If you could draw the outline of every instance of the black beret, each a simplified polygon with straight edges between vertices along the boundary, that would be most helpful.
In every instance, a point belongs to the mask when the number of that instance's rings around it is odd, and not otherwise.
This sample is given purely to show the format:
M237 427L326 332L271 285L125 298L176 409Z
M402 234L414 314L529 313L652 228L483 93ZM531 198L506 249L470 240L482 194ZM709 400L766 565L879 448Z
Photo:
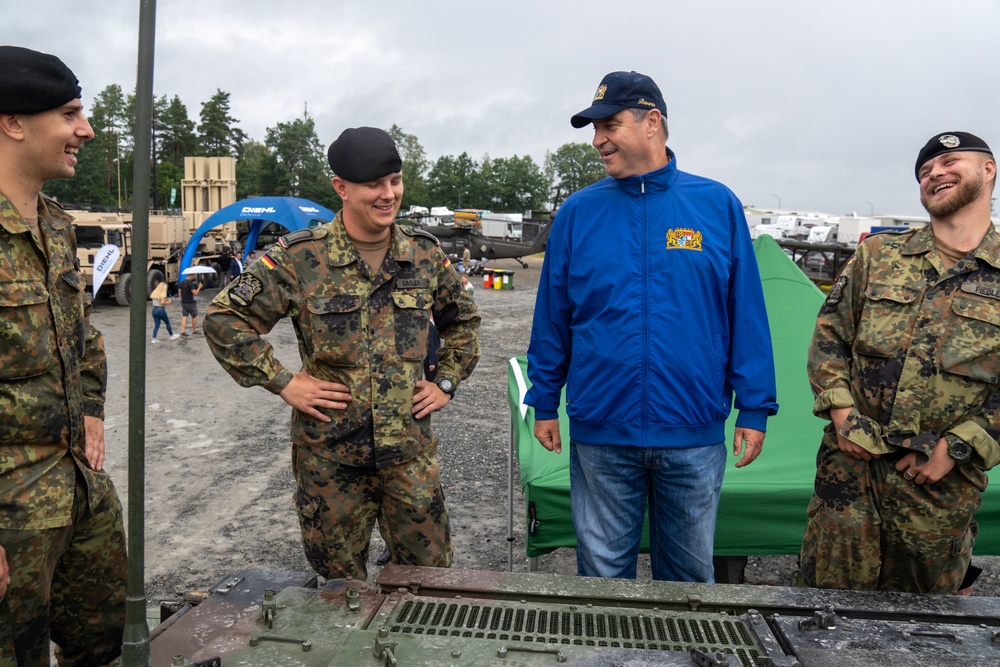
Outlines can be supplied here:
M993 157L992 151L985 141L967 132L953 131L938 134L931 138L919 152L915 166L915 175L919 181L919 170L926 162L944 153L960 151L968 151L983 152Z
M12 113L29 114L52 110L81 97L82 93L78 80L70 69L57 57L21 47L5 45L0 47L0 113Z
M328 161L335 175L347 181L355 183L364 183L380 179L385 176L402 170L402 162L396 146L391 137L383 130L371 127L347 128L328 148Z

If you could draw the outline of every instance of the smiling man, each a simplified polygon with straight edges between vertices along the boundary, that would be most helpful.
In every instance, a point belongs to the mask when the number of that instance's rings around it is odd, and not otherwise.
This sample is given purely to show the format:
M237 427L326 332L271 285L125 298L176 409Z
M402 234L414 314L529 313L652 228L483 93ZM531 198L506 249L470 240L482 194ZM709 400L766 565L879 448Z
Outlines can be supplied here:
M379 128L362 127L345 130L327 151L335 189L344 207L330 224L286 235L214 299L203 328L217 360L243 386L262 386L292 405L292 464L298 487L295 495L306 556L316 571L328 578L365 578L370 535L376 518L395 563L448 567L452 561L451 538L430 415L447 405L478 360L479 313L432 235L395 222L403 192L402 162L392 138ZM271 345L259 335L269 331L283 316L294 319L303 368L294 374L273 357ZM431 316L443 339L435 382L424 380L423 363L427 355Z
M960 586L970 561L976 530L973 518L988 480L984 472L1000 462L1000 235L990 221L990 203L998 167L988 144L972 134L956 131L934 135L919 152L915 167L921 202L930 214L930 224L917 230L871 235L860 246L835 283L818 318L807 364L818 416L829 420L819 453L815 488L801 554L802 575L808 585L827 588L893 590L917 593L954 593Z
M589 107L570 119L576 129L593 124L593 142L610 176L571 195L561 207L550 232L537 296L528 358L531 386L525 402L535 407L535 436L547 450L562 451L558 414L563 385L571 435L570 464L571 499L579 575L634 578L646 509L650 520L650 560L655 580L714 582L713 545L719 495L726 463L725 422L734 404L738 411L733 449L738 468L751 463L761 453L768 417L778 411L771 345L761 283L742 205L733 193L720 183L680 171L673 151L667 147L666 105L652 78L635 72L612 72L600 84Z
M73 177L80 147L95 135L82 111L81 89L71 70L57 57L14 46L0 46L0 547L0 663L9 658L19 665L49 665L51 638L59 647L62 665L107 665L121 652L127 570L121 506L110 477L104 470L104 407L107 367L101 334L89 322L90 305L79 270L71 218L40 192L48 180ZM9 564L9 577L3 562L3 550Z

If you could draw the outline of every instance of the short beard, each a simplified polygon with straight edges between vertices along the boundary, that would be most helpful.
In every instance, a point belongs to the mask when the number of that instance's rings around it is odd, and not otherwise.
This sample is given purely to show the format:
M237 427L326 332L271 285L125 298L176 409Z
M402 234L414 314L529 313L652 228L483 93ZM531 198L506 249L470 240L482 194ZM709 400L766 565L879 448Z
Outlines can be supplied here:
M950 199L939 203L930 203L926 197L921 194L921 203L932 217L941 218L946 218L954 214L980 197L984 184L983 178L981 175L971 180L963 180L955 187L956 191Z

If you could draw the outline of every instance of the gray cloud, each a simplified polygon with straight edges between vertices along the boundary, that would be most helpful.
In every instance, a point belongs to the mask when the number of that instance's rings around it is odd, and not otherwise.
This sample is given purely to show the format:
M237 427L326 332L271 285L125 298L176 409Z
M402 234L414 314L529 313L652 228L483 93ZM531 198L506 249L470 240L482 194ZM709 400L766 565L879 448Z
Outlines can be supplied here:
M159 2L155 93L181 96L193 117L218 87L231 94L232 110L249 136L262 140L267 127L309 111L324 143L348 126L397 124L419 138L431 158L465 151L475 158L530 154L540 163L546 152L570 141L590 141L590 132L569 128L568 117L586 105L602 75L616 69L636 69L655 77L669 106L671 141L681 168L721 180L747 204L785 207L841 213L873 210L888 213L921 213L911 166L918 149L931 134L946 129L966 129L1000 145L995 109L1000 108L1000 88L993 83L1000 6L988 0L968 0L944 12L940 3L900 0L831 2L708 0L701 2L619 3L510 0L491 4L429 0L421 3L228 0ZM135 81L138 1L108 0L88 5L66 0L41 0L4 9L5 23L17 26L19 44L60 55L81 77L86 103L109 82L131 89Z

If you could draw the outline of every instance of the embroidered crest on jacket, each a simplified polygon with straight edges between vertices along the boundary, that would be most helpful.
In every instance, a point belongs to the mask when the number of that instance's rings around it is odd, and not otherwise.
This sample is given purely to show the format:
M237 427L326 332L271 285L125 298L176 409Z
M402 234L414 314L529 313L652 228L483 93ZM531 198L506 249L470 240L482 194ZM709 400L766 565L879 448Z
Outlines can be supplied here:
M673 249L702 250L702 232L687 228L669 229L666 234L666 249Z

